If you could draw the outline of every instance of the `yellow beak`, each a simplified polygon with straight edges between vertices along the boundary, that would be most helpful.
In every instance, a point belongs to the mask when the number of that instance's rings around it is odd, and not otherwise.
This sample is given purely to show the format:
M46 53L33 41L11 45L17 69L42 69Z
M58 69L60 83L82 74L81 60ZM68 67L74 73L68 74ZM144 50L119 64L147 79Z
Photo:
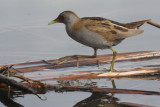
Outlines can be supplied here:
M52 20L52 21L47 24L49 25L54 24L58 22L57 20Z

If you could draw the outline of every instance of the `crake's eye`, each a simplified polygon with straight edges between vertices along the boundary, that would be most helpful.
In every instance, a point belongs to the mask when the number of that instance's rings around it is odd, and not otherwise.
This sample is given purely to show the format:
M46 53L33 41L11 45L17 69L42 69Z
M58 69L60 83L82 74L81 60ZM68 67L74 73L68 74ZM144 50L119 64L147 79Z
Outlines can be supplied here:
M64 19L64 16L61 16L62 19Z

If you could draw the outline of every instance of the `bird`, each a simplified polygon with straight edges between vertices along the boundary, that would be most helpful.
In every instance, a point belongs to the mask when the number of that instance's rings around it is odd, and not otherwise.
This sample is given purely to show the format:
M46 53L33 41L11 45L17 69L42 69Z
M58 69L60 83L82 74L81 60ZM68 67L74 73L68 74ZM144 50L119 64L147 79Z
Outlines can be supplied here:
M76 15L73 11L63 11L63 12L59 14L57 18L49 22L48 25L54 24L57 23L63 23L65 26L66 31L69 36L74 40L82 44L92 48L94 49L94 53L92 56L84 55L75 55L72 57L82 57L95 58L97 55L97 50L100 49L108 49L112 50L113 54L113 55L110 68L109 71L114 71L114 65L116 58L117 52L112 47L117 45L127 38L138 35L144 32L144 30L138 28L145 23L147 23L156 27L160 28L160 25L152 21L150 20L152 19L139 21L128 23L122 23L108 19L101 17L83 17L81 18Z

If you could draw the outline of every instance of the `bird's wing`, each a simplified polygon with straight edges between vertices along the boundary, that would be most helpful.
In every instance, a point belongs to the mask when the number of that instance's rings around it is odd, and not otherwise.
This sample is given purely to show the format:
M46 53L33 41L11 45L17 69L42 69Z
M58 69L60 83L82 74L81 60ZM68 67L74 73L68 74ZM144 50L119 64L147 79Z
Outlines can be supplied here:
M106 40L113 41L111 40L122 39L127 38L133 36L135 36L139 34L143 33L143 30L139 29L129 29L125 27L121 26L111 22L108 20L99 21L91 20L92 21L88 21L88 23L85 23L84 26L89 30L93 32L97 33L101 35L103 35L103 36Z
M111 41L115 40L117 37L118 36L116 31L113 29L112 30L112 25L110 23L102 22L104 23L100 22L98 23L94 21L90 23L87 23L84 25L86 29L87 29L92 32L96 33L103 36L106 40Z
M139 27L143 25L145 23L152 24L150 23L152 21L150 20L152 19L139 21L127 23L122 23L111 20L107 19L108 20L114 24L115 24L125 27L129 29L139 29ZM157 27L160 28L160 25L156 24L153 24L152 25Z
M138 28L144 24L145 23L147 23L151 20L144 20L140 21L128 23L126 23L125 22L124 27L126 27L130 29L137 29L135 28L140 29Z

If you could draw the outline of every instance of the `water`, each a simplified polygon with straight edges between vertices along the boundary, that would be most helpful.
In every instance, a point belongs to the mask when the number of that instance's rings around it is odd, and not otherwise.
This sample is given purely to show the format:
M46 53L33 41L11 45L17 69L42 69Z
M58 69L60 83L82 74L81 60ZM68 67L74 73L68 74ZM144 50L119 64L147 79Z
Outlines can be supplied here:
M81 17L96 16L104 17L110 19L121 22L130 22L147 19L151 19L156 22L160 24L160 15L157 13L160 9L159 5L160 1L156 0L131 0L99 0L101 1L93 0L30 0L0 0L0 14L1 12L0 21L0 64L8 64L24 62L29 61L35 61L45 59L52 59L57 58L68 55L77 54L93 54L93 50L76 42L67 36L63 24L57 24L49 26L46 24L57 17L59 13L65 10L71 10L78 14L77 15ZM60 106L71 107L86 98L91 96L91 93L79 92L74 92L56 93L52 91L45 94L48 100L44 101L39 100L36 96L32 95L25 95L24 97L16 98L13 101L17 102L26 107L31 107L36 106L43 107L47 105L47 107ZM145 29L145 32L138 36L124 40L123 42L114 48L118 52L143 51L159 50L160 42L159 43L160 37L160 30L152 26L146 24L140 28ZM116 80L117 88L126 88L141 89L141 90L145 89L153 91L159 91L160 86L158 85L159 81L155 80ZM134 95L122 94L116 94L114 98L118 98L120 102L129 102L148 105L159 106L159 96ZM111 53L111 50L99 50L98 53L99 54ZM0 106L4 107L4 104L0 103ZM119 69L121 65L116 64ZM136 63L137 66L142 63ZM110 80L106 83L110 84ZM63 69L60 70L63 72Z

